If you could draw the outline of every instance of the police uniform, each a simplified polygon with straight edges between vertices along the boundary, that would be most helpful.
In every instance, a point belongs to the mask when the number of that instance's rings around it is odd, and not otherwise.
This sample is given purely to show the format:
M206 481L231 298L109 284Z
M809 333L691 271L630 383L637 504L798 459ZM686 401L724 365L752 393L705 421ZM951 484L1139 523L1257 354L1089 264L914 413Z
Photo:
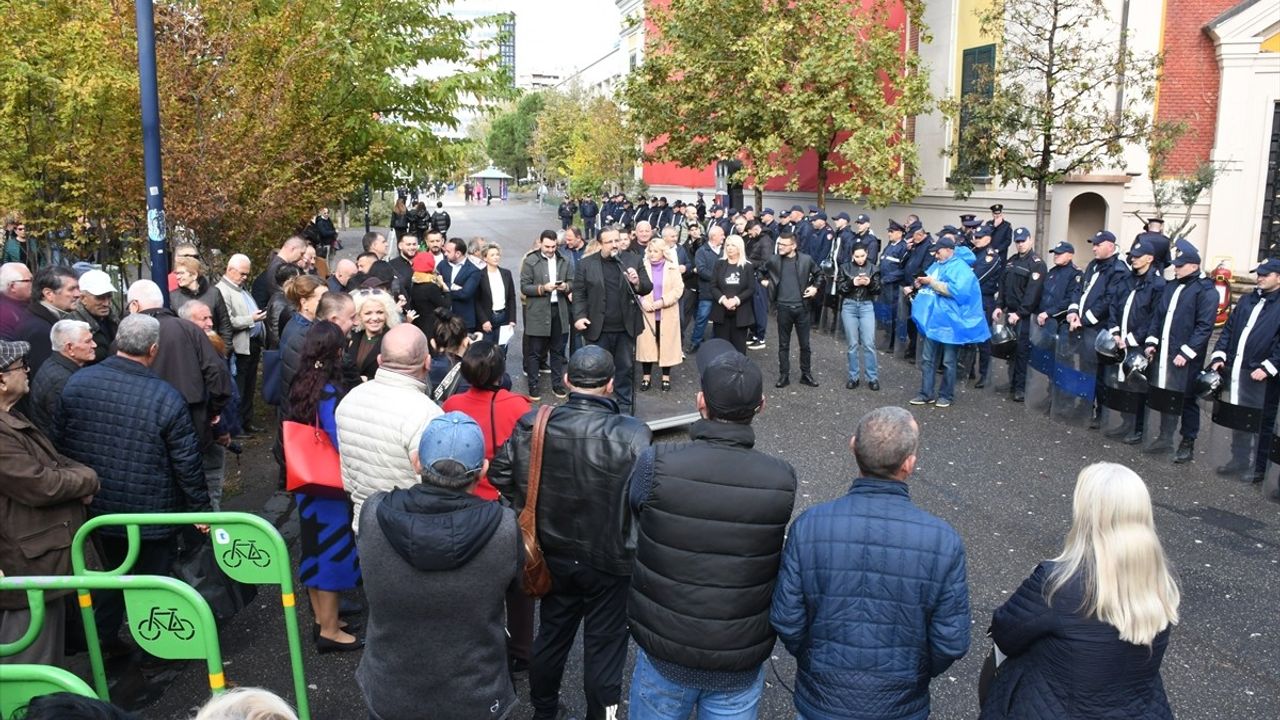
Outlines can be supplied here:
M881 246L881 242L877 236L872 232L869 225L867 231L859 233L855 229L853 232L853 241L855 245L862 245L866 247L868 255L868 263L875 264L879 262ZM855 225L865 223L870 223L871 219L867 214L860 214L855 220Z
M1200 414L1194 384L1198 369L1204 360L1217 312L1218 295L1215 286L1202 270L1188 276L1168 281L1152 314L1145 343L1146 347L1157 350L1147 377L1171 366L1176 356L1181 356L1190 369L1187 373L1181 417L1181 442L1174 457L1174 463L1187 463L1193 458L1194 444L1200 425ZM1173 428L1162 425L1159 436L1145 451L1154 454L1172 449ZM1175 265L1201 261L1198 253L1188 244L1189 251L1174 261ZM1273 346L1280 328L1279 324L1268 331ZM1228 338L1225 330L1217 345L1224 347L1223 339Z
M1003 258L992 244L982 248L974 247L975 261L971 268L977 278L981 294L983 311L986 322L990 326L992 314L996 306L996 296L1000 290L1003 266ZM983 388L989 380L991 348L989 339L977 345L977 381L974 388ZM969 367L969 376L972 380L974 376L973 359L974 353L972 347L967 352L967 361L961 364ZM989 237L993 234L991 226L984 225L975 232L975 237Z
M1043 287L1038 313L1043 313L1050 319L1057 321L1064 321L1074 297L1079 294L1082 283L1082 272L1073 262L1060 266L1056 264L1049 268ZM1075 252L1070 243L1060 242L1051 252L1055 255L1065 252Z
M994 221L996 215L1003 215L1003 204L995 204L989 207L993 215L993 219L991 223L992 229L992 245L1003 260L1008 257L1008 251L1012 243L1013 237L1013 228L1007 221L1003 220L997 225Z
M1026 376L1031 351L1030 326L1039 307L1048 270L1046 265L1032 248L1024 253L1015 254L1005 266L998 298L1000 307L1006 318L1011 315L1018 315L1018 321L1013 327L1017 340L1016 353L1011 364L1011 394L1014 401L1021 402L1025 399ZM1014 233L1015 242L1031 236L1027 228L1018 228Z
M1148 328L1166 284L1164 277L1155 269L1153 248L1148 244L1139 242L1130 253L1130 261L1143 256L1151 256L1154 262L1141 274L1135 269L1129 284L1130 290L1122 296L1117 296L1116 304L1110 310L1113 326L1107 331L1121 340L1126 351L1141 348ZM1145 394L1134 393L1133 397L1136 404L1132 409L1121 409L1123 419L1120 425L1107 431L1106 435L1132 445L1140 442L1143 436L1145 421ZM1123 374L1121 370L1110 369L1106 372L1121 372L1115 379L1123 381ZM1121 390L1117 389L1118 396L1124 398Z
M882 295L885 299L889 316L888 325L889 335L887 348L890 353L894 353L897 336L898 310L901 288L905 280L905 269L904 264L909 246L905 239L900 237L896 242L890 242L879 259L881 278ZM905 231L901 225L894 221L890 221L889 230Z
M1153 259L1153 265L1158 272L1163 272L1165 268L1169 266L1171 262L1170 251L1172 240L1161 232L1150 230L1150 226L1155 223L1163 224L1163 220L1159 218L1148 218L1147 223L1147 230L1137 235L1134 240L1134 246L1143 241L1150 243L1154 251Z
M932 247L934 243L933 237L926 233L920 242L909 246L904 265L904 287L913 287L915 278L925 275L933 263ZM918 337L918 327L910 318L910 306L915 294L914 288L907 304L908 315L902 319L907 322L908 345L905 352L905 356L908 362L914 364ZM919 225L914 223L908 230Z
M1092 260L1085 269L1078 293L1074 296L1068 310L1068 314L1076 314L1085 327L1110 328L1110 309L1115 303L1117 296L1127 292L1131 269L1119 254L1114 254L1109 258ZM1115 241L1114 234L1104 230L1096 234L1091 240L1092 244Z

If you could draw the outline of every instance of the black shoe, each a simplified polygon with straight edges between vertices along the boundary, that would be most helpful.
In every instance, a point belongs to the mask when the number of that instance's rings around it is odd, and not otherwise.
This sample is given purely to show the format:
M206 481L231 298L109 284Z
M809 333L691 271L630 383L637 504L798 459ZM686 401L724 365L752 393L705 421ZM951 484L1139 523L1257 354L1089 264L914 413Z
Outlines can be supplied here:
M650 379L642 379L639 385L639 390L643 392L651 389L652 385Z
M868 386L869 390L874 391L880 391L880 385L878 381L873 380L868 382Z
M530 384L527 390L527 394L530 400L535 401L535 402L541 400L541 395L539 389L536 385Z
M974 389L981 389L985 388L987 383L986 379L980 379L972 385Z
M259 434L263 432L263 429L255 425L249 423L245 423L242 428L244 433L251 434Z
M1025 401L1025 393L1019 391L1015 391L1012 395L1012 401L1017 403L1021 403Z
M660 389L664 392L668 392L671 388L671 381L668 379L663 379L660 384Z
M1263 473L1256 471L1249 471L1240 476L1239 481L1252 484L1260 484L1263 480Z
M1088 424L1088 429L1095 430L1099 429L1101 425L1101 416L1095 412L1091 414Z
M1173 450L1173 443L1171 438L1163 437L1159 437L1143 448L1142 452L1145 454L1156 455L1165 453Z
M1265 498L1270 501L1280 503L1280 488L1277 489L1265 494Z
M1143 433L1136 431L1134 431L1120 441L1127 445L1136 445L1140 444L1143 438Z
M819 383L809 374L803 374L799 382L803 385L811 387L818 387Z
M1194 440L1184 438L1180 443L1173 459L1174 464L1183 464L1191 462L1194 458Z
M562 386L560 387L553 387L552 393L558 398L566 398L568 395L568 390Z
M1233 461L1225 465L1219 466L1214 470L1217 474L1224 477L1240 475L1246 471L1248 467L1247 461Z
M846 389L853 390L858 388L859 384L859 380L847 380L845 385Z
M348 643L343 643L322 637L318 637L315 642L316 649L319 654L323 654L335 652L348 652L364 649L364 641L358 638Z
M785 375L781 375L775 384L775 388L783 388L789 386L790 383L789 376Z
M364 628L358 623L347 623L340 626L340 629L349 634L354 635ZM320 638L321 627L319 623L313 622L312 629L313 640L319 640Z
M1118 440L1128 436L1132 429L1128 423L1122 423L1119 426L1103 431L1103 435L1109 438Z

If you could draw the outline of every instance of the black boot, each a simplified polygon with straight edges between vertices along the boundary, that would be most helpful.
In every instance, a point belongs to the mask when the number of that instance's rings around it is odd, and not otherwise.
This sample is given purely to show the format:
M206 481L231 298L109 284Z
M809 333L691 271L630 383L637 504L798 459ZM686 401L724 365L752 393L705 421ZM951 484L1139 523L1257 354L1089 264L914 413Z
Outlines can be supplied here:
M1183 464L1191 462L1194 458L1194 439L1183 438L1180 443L1174 455L1173 460L1174 464Z
M1129 436L1133 431L1135 423L1134 418L1124 418L1118 426L1104 431L1103 433L1106 437L1119 440Z
M789 376L785 374L780 375L775 385L776 388L782 388L787 387L790 383Z
M1144 453L1153 455L1165 453L1173 449L1173 442L1172 433L1165 434L1163 431L1155 440L1143 448Z
M1247 460L1239 459L1241 460L1233 459L1228 463L1214 469L1218 475L1225 477L1241 475L1247 470L1248 466Z

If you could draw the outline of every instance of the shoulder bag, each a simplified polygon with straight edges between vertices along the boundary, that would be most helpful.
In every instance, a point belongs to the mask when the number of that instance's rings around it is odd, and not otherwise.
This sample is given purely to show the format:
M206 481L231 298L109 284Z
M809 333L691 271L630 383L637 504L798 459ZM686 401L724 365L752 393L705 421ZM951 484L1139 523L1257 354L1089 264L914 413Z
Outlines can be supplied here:
M286 469L286 490L320 497L341 498L346 496L341 476L340 456L326 432L318 426L285 420L282 424L282 440Z
M543 556L537 536L536 512L542 464L544 440L549 417L554 408L550 405L543 405L538 410L533 429L531 453L529 463L527 496L518 521L525 550L525 561L523 577L524 592L533 597L541 597L551 590L551 577Z

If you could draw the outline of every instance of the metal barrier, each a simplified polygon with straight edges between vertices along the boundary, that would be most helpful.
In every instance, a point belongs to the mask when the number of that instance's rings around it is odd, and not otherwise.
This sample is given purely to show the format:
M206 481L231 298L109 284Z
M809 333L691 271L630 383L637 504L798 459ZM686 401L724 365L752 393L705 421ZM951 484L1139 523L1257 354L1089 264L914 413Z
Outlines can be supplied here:
M154 656L167 659L204 659L207 665L210 690L215 693L223 692L225 688L216 622L205 600L189 585L169 577L94 574L87 576L39 576L0 578L0 591L26 591L31 612L31 621L24 635L15 642L0 645L0 656L12 655L24 650L34 642L43 627L45 608L44 592L51 590L75 590L80 593L82 608L88 596L87 590L123 590L132 633L140 648ZM94 691L77 677L59 668L34 665L0 665L0 717L8 717L19 708L25 707L32 697L51 692L67 691L94 696ZM97 652L99 663L94 669L94 678L99 687L97 697L109 701L95 626L90 615L85 630L90 649Z
M75 575L92 577L115 576L128 572L136 561L140 550L141 526L208 525L219 567L232 579L245 584L279 584L295 689L297 710L301 720L310 720L309 708L290 563L286 544L276 528L258 515L239 512L204 512L200 513L142 513L102 515L90 519L79 529L72 543L72 568ZM92 572L86 568L84 547L92 531L108 526L124 528L128 541L126 558L118 568ZM80 591L79 598L89 649L89 657L99 698L109 699L102 655L93 618L92 599L88 592ZM128 617L136 618L131 605ZM154 632L154 625L148 625L148 632Z

